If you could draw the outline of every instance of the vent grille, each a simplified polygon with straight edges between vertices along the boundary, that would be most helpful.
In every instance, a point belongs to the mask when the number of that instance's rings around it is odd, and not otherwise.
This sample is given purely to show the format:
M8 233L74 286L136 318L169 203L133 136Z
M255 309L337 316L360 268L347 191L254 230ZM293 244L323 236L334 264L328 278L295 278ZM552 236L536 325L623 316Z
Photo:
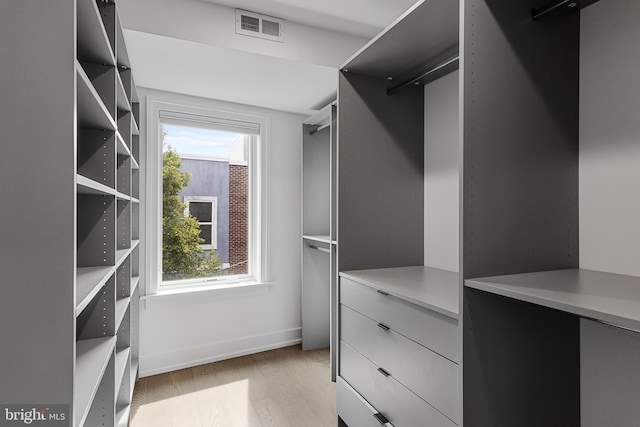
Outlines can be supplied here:
M239 34L280 42L284 42L283 35L283 22L281 19L255 13L239 9L236 9L236 33Z
M279 37L280 35L280 23L264 19L262 21L262 33L268 35Z
M250 31L258 33L260 31L259 27L260 23L259 19L254 17L243 15L241 17L241 29L243 30Z

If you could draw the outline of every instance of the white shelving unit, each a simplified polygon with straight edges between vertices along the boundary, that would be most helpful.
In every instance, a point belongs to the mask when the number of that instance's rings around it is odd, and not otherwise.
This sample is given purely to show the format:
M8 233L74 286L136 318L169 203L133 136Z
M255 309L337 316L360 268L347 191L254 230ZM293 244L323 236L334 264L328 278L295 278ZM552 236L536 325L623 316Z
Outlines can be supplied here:
M114 1L64 0L50 4L29 0L5 3L0 18L0 52L3 57L16 57L3 71L0 123L12 142L5 147L1 179L6 182L14 180L22 195L3 192L15 202L16 209L2 211L2 241L12 245L13 254L4 258L1 266L14 291L2 301L0 335L5 342L22 342L9 351L3 351L3 360L13 368L0 378L0 403L13 402L23 405L62 405L69 426L128 425L128 419L114 416L127 414L137 373L138 256L139 230L139 173L139 159L134 159L131 147L139 105L117 17L117 5ZM10 158L23 158L25 162L6 161Z

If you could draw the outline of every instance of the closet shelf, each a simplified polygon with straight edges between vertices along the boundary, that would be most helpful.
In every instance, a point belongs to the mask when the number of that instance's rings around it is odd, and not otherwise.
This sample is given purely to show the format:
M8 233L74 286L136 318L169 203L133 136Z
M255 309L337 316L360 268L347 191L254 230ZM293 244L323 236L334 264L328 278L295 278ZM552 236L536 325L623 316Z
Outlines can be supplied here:
M124 377L129 360L130 356L130 348L126 348L117 352L115 358L115 395L116 399L119 391L124 380Z
M76 392L75 411L74 409L76 426L82 426L87 416L92 402L100 385L101 380L104 374L115 347L116 341L116 337L106 337L76 341L76 382L75 386Z
M95 1L79 1L77 4L77 54L79 59L90 62L102 64L115 65L115 60L107 34L102 21L98 7Z
M465 286L507 297L567 312L640 332L640 278L636 277L582 269L561 270L478 278L465 280Z
M131 158L132 164L132 168L133 170L137 170L140 169L139 165L136 159L132 156Z
M423 0L418 2L357 52L340 67L344 71L352 72L389 79L389 87L393 87L400 82L412 77L457 54L459 41L459 2L448 0Z
M116 250L116 268L119 267L129 254L131 253L132 249L130 248L125 248L127 249L122 249Z
M114 266L105 266L103 267L85 267L77 268L76 273L76 309L75 313L77 317L87 306L112 275L114 271Z
M136 358L132 358L131 363L130 376L131 374L130 381L130 398L131 396L132 398L135 385L135 383L137 376L139 364L139 360Z
M118 143L117 146L117 151L119 155L131 156L131 152L129 148L125 142L122 136L119 132L116 132L116 138Z
M330 118L331 108L333 104L328 104L316 113L303 121L303 124L314 125L321 125L329 122Z
M130 101L127 96L125 88L120 73L116 73L116 79L117 83L116 85L117 93L116 97L117 101L117 109L125 111L131 111Z
M423 266L408 267L386 268L341 272L339 276L373 287L389 294L455 319L459 319L459 273Z
M116 124L90 80L86 73L78 61L76 61L75 66L77 77L77 118L79 127L102 129L116 130Z
M129 306L131 299L130 297L126 297L116 300L115 314L116 325L115 329L118 330L124 318L126 311Z
M302 235L303 239L306 240L324 243L330 244L334 244L337 242L331 240L330 236L328 235Z
M127 427L128 425L130 413L130 405L128 405L116 412L116 427Z
M77 193L80 194L103 195L109 195L113 196L116 194L116 190L112 188L88 178L78 174L76 175Z
M132 113L131 127L132 129L132 135L134 135L138 136L140 134L138 125Z
M135 276L131 278L131 290L130 292L132 296L139 284L140 278L139 276Z

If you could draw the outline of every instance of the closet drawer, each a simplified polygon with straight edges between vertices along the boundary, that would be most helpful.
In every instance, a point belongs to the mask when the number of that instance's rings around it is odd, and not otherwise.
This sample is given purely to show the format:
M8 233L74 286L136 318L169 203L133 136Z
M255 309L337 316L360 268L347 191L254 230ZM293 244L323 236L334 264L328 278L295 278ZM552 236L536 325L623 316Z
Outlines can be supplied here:
M340 375L363 397L396 427L414 427L418 426L441 427L453 427L457 425L400 383L392 376L386 376L378 371L378 367L347 344L340 341Z
M459 422L458 365L392 330L384 330L385 325L379 324L344 305L340 305L340 312L341 319L340 336L342 340L378 366L390 373L392 377L422 398L455 422Z
M375 289L348 279L340 277L340 302L361 313L379 323L383 323L394 330L455 362L459 362L459 350L457 320L408 302L396 297L379 293Z
M337 411L339 417L350 427L379 427L382 425L385 427L394 427L391 423L384 424L375 417L376 410L339 376L336 381Z

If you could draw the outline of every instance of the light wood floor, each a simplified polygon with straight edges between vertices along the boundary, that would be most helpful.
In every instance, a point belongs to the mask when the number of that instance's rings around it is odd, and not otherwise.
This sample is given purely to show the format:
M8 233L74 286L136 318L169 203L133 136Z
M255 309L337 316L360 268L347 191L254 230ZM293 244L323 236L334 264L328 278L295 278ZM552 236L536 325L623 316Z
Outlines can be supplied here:
M214 363L155 376L139 379L135 388L131 413L131 427L242 427L249 426L300 427L337 426L335 386L330 380L329 349L302 352L298 345Z

